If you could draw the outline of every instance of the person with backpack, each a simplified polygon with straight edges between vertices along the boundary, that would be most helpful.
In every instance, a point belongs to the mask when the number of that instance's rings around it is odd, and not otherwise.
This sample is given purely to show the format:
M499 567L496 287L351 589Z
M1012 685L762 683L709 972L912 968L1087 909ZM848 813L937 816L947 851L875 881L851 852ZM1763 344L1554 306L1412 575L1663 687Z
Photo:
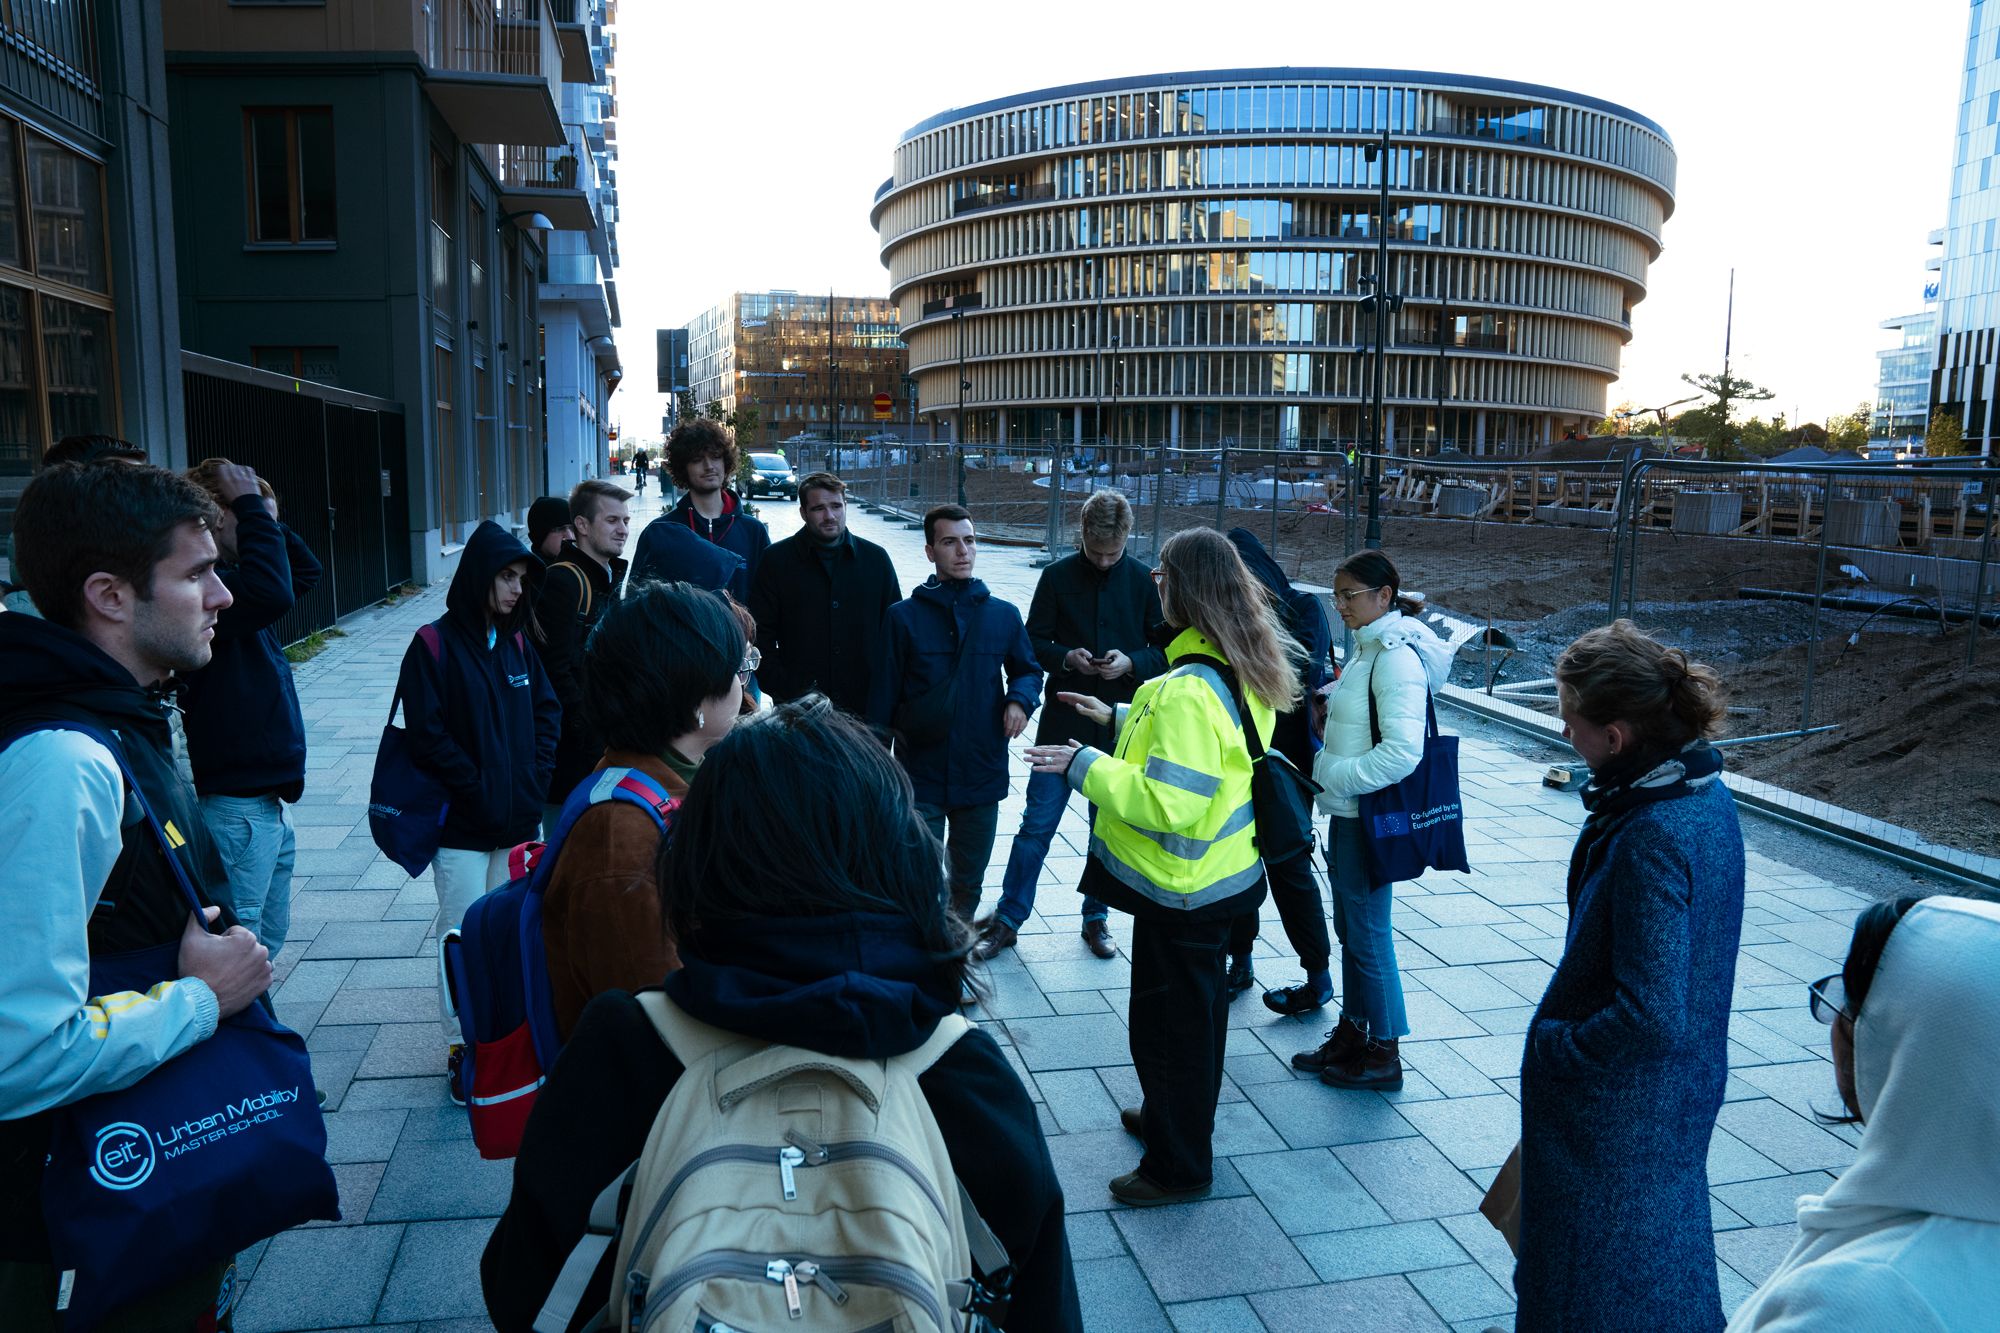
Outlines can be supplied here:
M1320 1009L1332 998L1331 953L1325 914L1310 852L1265 866L1272 899L1305 975L1305 982L1267 991L1262 1000L1271 1011L1292 1016ZM1316 596L1296 590L1279 565L1253 533L1239 526L1226 534L1248 568L1272 598L1282 626L1305 651L1300 670L1306 698L1312 700L1327 681L1331 647L1330 626ZM1279 714L1271 746L1303 773L1311 773L1319 742L1309 720L1309 707ZM1258 911L1252 908L1232 926L1227 990L1231 1000L1256 984L1250 956L1261 925Z
M974 1280L1011 1298L994 1322L1003 1330L1063 1333L1083 1328L1057 1178L1029 1096L995 1042L956 1014L970 936L945 907L942 871L907 777L862 724L815 695L757 714L712 749L697 772L658 865L662 912L683 964L658 990L604 993L591 1002L542 1090L519 1151L509 1202L480 1261L487 1314L501 1331L528 1330L548 1302L554 1325L579 1330L609 1303L612 1318L666 1319L666 1327L822 1328L838 1302L845 1326L952 1328L939 1306L958 1303Z
M1422 760L1431 693L1448 679L1453 649L1418 618L1422 603L1400 592L1400 576L1392 561L1380 551L1366 550L1349 557L1337 569L1334 581L1335 610L1354 637L1354 648L1328 701L1324 740L1312 773L1322 789L1316 804L1329 818L1328 849L1335 932L1342 949L1341 1018L1318 1048L1292 1056L1293 1068L1316 1074L1327 1086L1392 1091L1403 1086L1398 1040L1409 1032L1393 939L1391 885L1370 883L1357 797L1389 787L1413 774Z
M606 610L588 644L583 704L605 745L593 774L639 773L669 799L682 797L708 749L728 735L739 714L745 678L752 669L743 625L722 596L681 584L643 583ZM558 1034L567 1041L589 1000L608 989L636 990L657 983L679 965L672 940L662 927L654 868L661 827L652 813L629 802L602 801L576 820L563 843L544 892L542 931Z
M440 783L449 796L432 870L439 906L433 933L440 937L459 924L471 902L509 879L509 849L536 836L553 772L562 710L540 661L523 633L544 574L541 563L521 540L490 520L482 522L466 543L448 591L446 615L419 630L404 655L397 684L410 746L418 764ZM460 1094L457 1075L462 1055L460 1025L441 979L440 1013L454 1098Z
M1267 596L1227 539L1210 529L1189 529L1164 542L1154 575L1170 640L1167 673L1139 687L1130 704L1117 707L1071 692L1057 697L1115 736L1112 753L1074 741L1027 750L1035 771L1060 773L1097 808L1081 891L1133 916L1129 1037L1144 1105L1121 1111L1121 1121L1146 1147L1138 1168L1109 1182L1111 1195L1140 1208L1205 1198L1213 1187L1212 1131L1221 1088L1228 1021L1225 956L1231 923L1263 897L1265 875L1253 811L1252 726L1260 749L1270 742L1277 710L1298 706L1297 646L1279 624Z
M585 646L595 625L618 596L625 579L626 563L622 557L629 534L631 493L607 481L591 479L577 484L569 499L571 539L563 543L558 558L548 564L531 623L531 636L562 710L562 730L544 813L544 831L548 833L572 789L599 762L604 746L583 705L587 664Z
M8 1020L0 1025L0 1327L12 1333L53 1333L62 1327L43 1191L56 1116L89 1100L139 1083L213 1039L220 1023L251 1007L271 984L268 950L222 908L224 872L199 816L194 789L178 775L171 751L163 683L209 663L217 618L231 605L231 594L215 573L217 509L208 494L176 472L125 462L47 467L24 489L15 517L20 577L44 619L11 611L0 620L0 808L7 812L9 835L0 845L0 982ZM198 1333L230 1309L232 1255L196 1264L107 1316L122 1327ZM92 964L165 946L173 973L149 989L93 991ZM180 841L170 852L135 812L151 808ZM197 921L178 886L173 860L208 904ZM53 724L89 727L101 740Z

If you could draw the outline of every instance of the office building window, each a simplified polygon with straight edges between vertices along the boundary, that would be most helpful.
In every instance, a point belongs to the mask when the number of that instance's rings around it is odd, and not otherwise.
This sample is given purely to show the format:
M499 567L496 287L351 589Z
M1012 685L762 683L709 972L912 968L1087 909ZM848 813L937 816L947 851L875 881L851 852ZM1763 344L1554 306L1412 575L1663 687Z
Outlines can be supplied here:
M245 111L245 150L248 191L249 239L259 244L331 244L336 238L332 111L327 108L264 108Z
M101 164L0 116L0 476L29 475L50 443L72 433L118 432L119 424Z

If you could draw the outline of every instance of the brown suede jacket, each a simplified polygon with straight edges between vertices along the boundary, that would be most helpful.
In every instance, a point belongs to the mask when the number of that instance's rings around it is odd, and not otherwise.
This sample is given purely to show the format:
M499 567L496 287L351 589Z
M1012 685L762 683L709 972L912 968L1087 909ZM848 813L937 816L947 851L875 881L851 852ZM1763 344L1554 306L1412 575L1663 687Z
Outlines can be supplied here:
M635 990L658 985L680 962L664 928L654 870L659 834L651 814L635 805L619 801L603 803L583 814L569 834L545 891L543 926L557 1025L566 1041L590 999L609 989ZM657 781L671 797L684 796L688 786L660 756L608 750L594 772L609 767L634 768Z

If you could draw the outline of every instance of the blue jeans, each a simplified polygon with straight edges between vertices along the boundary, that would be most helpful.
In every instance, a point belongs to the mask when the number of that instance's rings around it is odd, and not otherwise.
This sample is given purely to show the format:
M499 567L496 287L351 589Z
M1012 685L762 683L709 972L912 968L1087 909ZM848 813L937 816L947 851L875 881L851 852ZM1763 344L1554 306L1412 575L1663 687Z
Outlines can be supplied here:
M227 875L231 909L240 924L257 937L275 961L288 935L296 841L293 822L285 804L278 796L246 797L215 795L198 798L201 816Z
M1055 831L1067 806L1069 791L1067 776L1035 771L1028 776L1024 814L1012 846L1003 879L1003 896L995 914L1018 931L1033 910L1038 883ZM1109 912L1104 904L1086 895L1083 901L1083 921L1104 920Z
M1332 817L1329 829L1329 861L1334 930L1341 946L1341 1014L1377 1041L1399 1039L1409 1031L1393 940L1391 920L1392 885L1370 885L1363 851L1360 819Z

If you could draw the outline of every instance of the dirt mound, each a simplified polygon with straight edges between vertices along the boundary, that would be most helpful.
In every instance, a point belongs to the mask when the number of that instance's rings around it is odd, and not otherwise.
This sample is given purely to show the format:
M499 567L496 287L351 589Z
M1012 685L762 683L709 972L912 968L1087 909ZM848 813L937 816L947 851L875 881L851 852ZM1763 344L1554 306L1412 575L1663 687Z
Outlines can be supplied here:
M1941 844L1991 854L2000 848L2000 764L1993 756L1997 704L2000 699L2000 643L1984 645L1983 661L1965 670L1963 632L1940 638L1934 631L1927 635L1866 635L1841 658L1839 643L1822 645L1813 721L1840 721L1840 730L1795 741L1746 746L1731 758L1737 771L1912 829ZM1739 700L1784 699L1795 710L1805 653L1801 646L1729 675Z

